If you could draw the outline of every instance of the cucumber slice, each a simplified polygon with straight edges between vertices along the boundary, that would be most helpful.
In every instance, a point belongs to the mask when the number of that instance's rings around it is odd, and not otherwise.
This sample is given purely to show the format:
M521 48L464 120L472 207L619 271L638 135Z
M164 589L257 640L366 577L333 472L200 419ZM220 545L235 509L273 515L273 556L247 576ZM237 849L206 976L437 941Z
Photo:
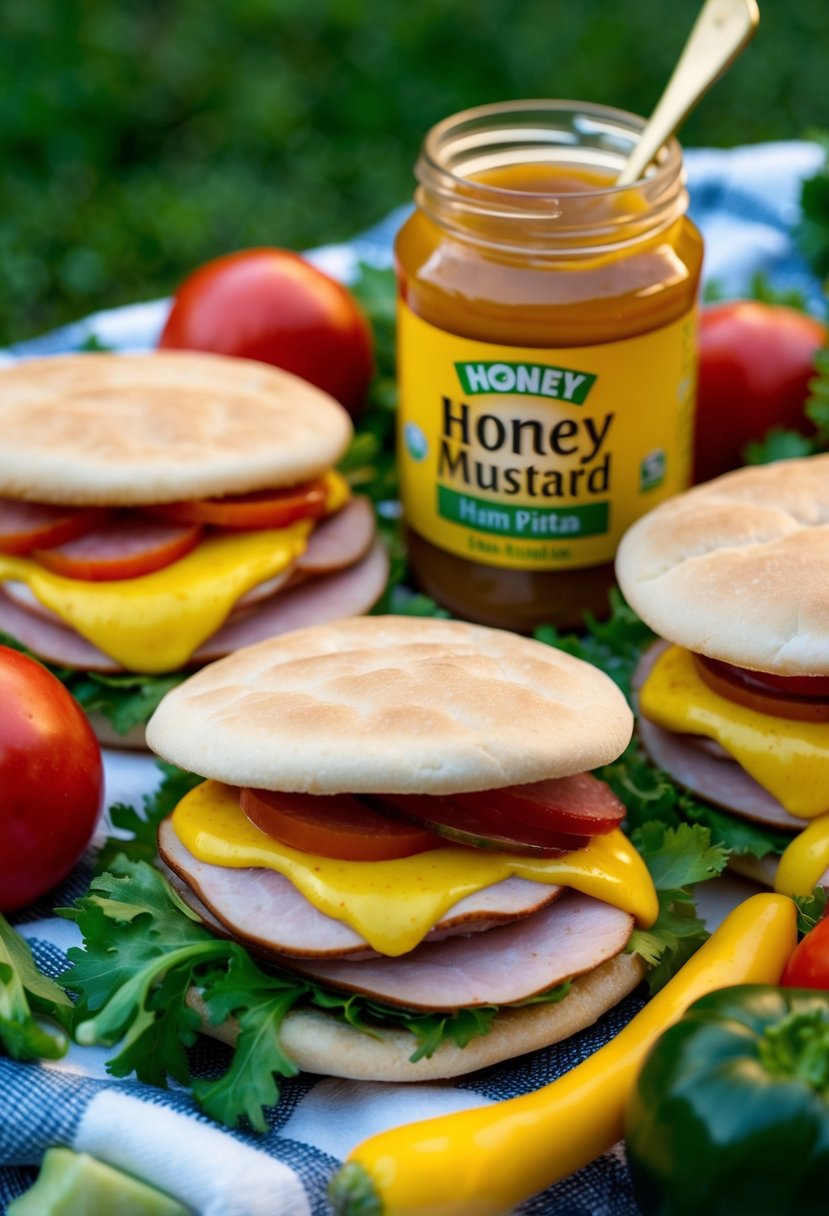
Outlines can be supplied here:
M149 1184L124 1173L85 1153L77 1153L65 1148L49 1148L44 1156L40 1173L32 1187L8 1206L6 1216L101 1216L105 1213L109 1216L187 1216L192 1210Z

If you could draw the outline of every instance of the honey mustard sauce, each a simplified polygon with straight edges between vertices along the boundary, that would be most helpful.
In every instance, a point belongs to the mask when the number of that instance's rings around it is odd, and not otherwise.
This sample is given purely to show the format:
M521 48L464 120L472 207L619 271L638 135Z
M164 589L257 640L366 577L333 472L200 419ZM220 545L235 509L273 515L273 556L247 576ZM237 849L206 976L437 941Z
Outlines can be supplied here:
M421 588L460 617L527 632L546 620L567 628L580 624L584 610L605 615L616 545L634 519L688 485L695 386L695 303L702 258L702 239L685 214L687 202L679 148L674 140L663 149L650 176L626 189L613 184L644 120L604 107L551 102L520 102L480 108L445 121L428 134L418 166L417 208L397 236L400 479L412 570Z

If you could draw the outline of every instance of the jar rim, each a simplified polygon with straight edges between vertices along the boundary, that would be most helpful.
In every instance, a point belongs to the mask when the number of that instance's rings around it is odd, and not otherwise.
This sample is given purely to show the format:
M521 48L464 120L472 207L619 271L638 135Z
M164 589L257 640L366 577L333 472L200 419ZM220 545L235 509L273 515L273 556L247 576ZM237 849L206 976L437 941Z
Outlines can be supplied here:
M492 202L502 201L508 207L511 201L526 200L530 192L476 180L447 166L444 162L448 148L462 140L465 134L477 128L479 139L487 134L495 138L506 125L497 120L536 117L535 131L540 134L538 120L567 116L604 125L608 132L613 128L617 139L629 136L627 152L618 152L619 169L647 123L644 118L631 112L599 103L551 99L519 99L472 107L443 119L427 132L416 168L417 179L426 187L430 177L440 189L463 190L467 198L477 195ZM678 140L672 136L652 161L650 172L625 187L615 183L578 190L568 190L567 197L573 199L608 197L645 186L654 191L668 187L682 172L682 152ZM532 200L537 206L561 198L561 192L532 190ZM550 141L550 147L559 147L564 151L578 146L572 141ZM548 134L564 128L549 123ZM515 128L520 130L520 122L515 122Z

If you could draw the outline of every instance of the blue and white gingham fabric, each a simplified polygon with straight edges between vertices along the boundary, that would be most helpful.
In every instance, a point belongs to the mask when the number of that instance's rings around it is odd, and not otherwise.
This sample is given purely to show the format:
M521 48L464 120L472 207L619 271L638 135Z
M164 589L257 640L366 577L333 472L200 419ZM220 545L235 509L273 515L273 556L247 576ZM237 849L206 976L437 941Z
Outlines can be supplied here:
M134 1081L116 1081L106 1076L106 1051L73 1047L62 1061L40 1065L22 1065L0 1057L0 1210L32 1183L45 1148L56 1143L85 1151L148 1180L205 1216L324 1216L326 1180L351 1148L369 1134L408 1121L492 1102L535 1089L561 1074L613 1036L642 1003L636 993L594 1027L562 1044L450 1083L413 1085L371 1084L305 1076L284 1082L279 1107L271 1112L266 1135L227 1132L201 1115L184 1089L157 1090ZM706 277L732 298L745 292L755 271L763 271L775 286L801 288L818 311L825 307L819 286L793 248L789 231L797 218L800 181L819 170L824 154L816 144L788 142L723 151L695 150L687 152L692 214L706 238ZM519 1208L529 1216L637 1216L621 1147ZM53 334L17 346L1 358L10 359L79 348L90 336L121 350L152 347L166 315L167 302L157 301L97 314ZM64 951L77 940L74 924L50 916L50 907L65 904L84 891L91 868L82 864L61 892L16 920L43 971L54 976L65 966ZM325 269L347 280L359 260L389 265L392 236L406 212L404 207L347 246L325 247L308 256ZM106 756L108 801L139 802L157 784L158 772L149 758L110 751ZM223 1068L227 1049L205 1040L193 1052L193 1070L204 1076Z

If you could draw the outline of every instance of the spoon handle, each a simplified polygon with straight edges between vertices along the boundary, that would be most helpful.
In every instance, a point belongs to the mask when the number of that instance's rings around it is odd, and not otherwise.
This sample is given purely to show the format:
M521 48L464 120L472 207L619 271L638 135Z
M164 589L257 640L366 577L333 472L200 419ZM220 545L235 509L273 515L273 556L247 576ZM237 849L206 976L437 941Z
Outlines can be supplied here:
M706 0L693 27L672 75L638 142L631 153L618 178L617 185L629 185L640 178L658 151L679 126L698 100L729 66L753 35L759 21L759 11L755 0Z

